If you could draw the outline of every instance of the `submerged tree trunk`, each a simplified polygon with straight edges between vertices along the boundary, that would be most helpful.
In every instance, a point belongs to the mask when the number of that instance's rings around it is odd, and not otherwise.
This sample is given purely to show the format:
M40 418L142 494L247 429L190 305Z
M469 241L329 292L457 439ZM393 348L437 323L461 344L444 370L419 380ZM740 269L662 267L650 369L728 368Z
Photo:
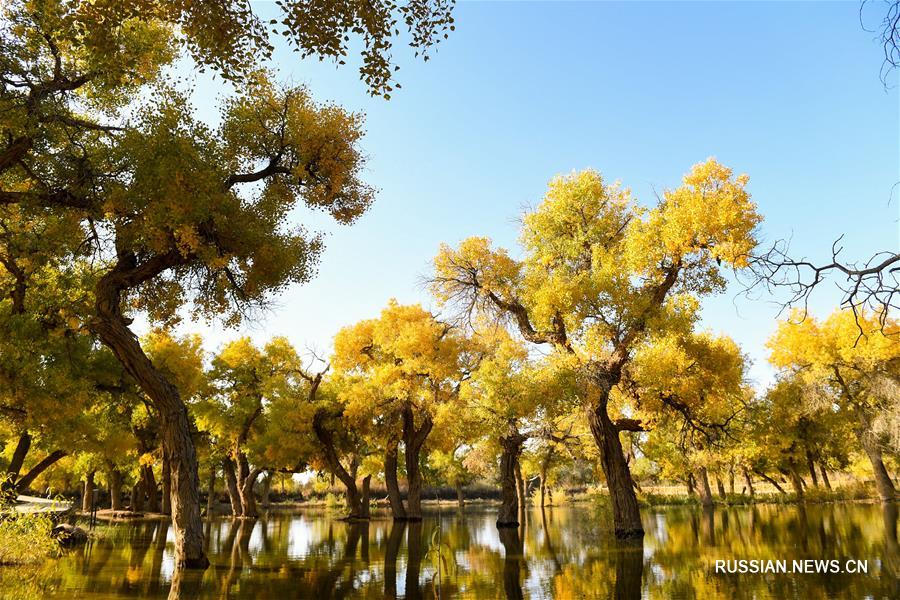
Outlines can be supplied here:
M370 519L370 491L371 475L367 475L363 478L361 488L362 488L360 502L360 512L363 519Z
M456 489L458 510L464 509L465 505L465 498L464 487L461 481L457 480L455 485Z
M515 468L516 486L518 499L519 511L524 514L527 505L526 486L521 470L521 463L517 459Z
M750 473L746 467L742 467L742 470L745 481L747 487L748 493L751 497L755 497L755 493Z
M348 513L346 518L350 520L368 518L368 508L362 508L362 498L356 483L355 476L350 474L341 463L334 440L333 432L329 428L326 422L329 415L323 408L315 412L313 420L313 429L321 445L325 460L332 475L338 478L345 487L345 494Z
M632 479L621 444L618 427L611 421L607 412L608 389L599 403L588 410L589 427L600 452L601 465L605 475L613 509L615 534L618 539L640 538L644 535L639 508Z
M702 466L697 469L697 487L702 507L713 507L713 502L712 493L709 482L707 467Z
M234 462L230 457L223 459L223 469L227 492L228 494L233 517L240 516L241 512L240 498L238 493L237 480Z
M385 451L384 462L385 481L392 517L395 519L406 519L406 510L404 506L400 492L397 473L398 463L398 441L393 439L388 441Z
M254 486L258 477L262 470L257 467L251 469L248 461L246 455L241 452L237 458L237 488L241 512L241 516L247 518L255 518L259 515L254 491Z
M114 267L103 276L96 286L96 316L91 322L91 328L112 351L128 373L136 380L159 414L162 445L172 462L172 520L175 537L175 566L189 568L206 568L209 564L204 549L203 525L200 513L200 487L197 455L191 436L191 424L186 407L177 389L151 362L121 312L121 299L123 293L157 275L178 261L177 252L150 258L140 266L135 255L122 255Z
M433 426L432 416L426 414L421 417L421 423L417 428L412 407L408 404L403 410L403 435L405 450L405 462L407 474L407 519L417 521L422 519L421 504L421 495L423 483L419 462L420 452Z
M829 480L826 468L824 462L819 465L823 483L827 490L833 490Z
M516 527L519 523L518 487L516 473L516 469L523 444L526 438L517 432L511 432L499 439L502 450L500 462L501 504L496 523L497 527Z
M210 472L208 481L207 504L207 516L211 517L214 509L215 495L216 471L215 467L211 465L210 468Z

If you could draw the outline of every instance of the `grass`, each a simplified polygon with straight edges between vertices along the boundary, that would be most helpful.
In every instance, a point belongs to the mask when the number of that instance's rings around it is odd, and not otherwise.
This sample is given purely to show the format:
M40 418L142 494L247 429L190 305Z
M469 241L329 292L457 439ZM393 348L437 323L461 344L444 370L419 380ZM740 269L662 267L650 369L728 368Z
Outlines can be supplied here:
M802 499L798 499L795 493L766 492L758 493L753 496L745 494L726 494L724 498L716 494L713 498L714 504L722 506L735 506L764 503L783 504L794 504L800 501L808 503L823 503L874 499L876 495L872 487L860 482L856 482L831 490L821 487L810 487L805 491ZM646 491L638 495L639 504L644 507L659 506L700 506L699 496L690 496L683 493L659 493Z
M28 514L18 513L13 513L0 518L0 565L22 565L38 563L58 552L58 543L49 536L53 527L53 522L49 515L37 513Z

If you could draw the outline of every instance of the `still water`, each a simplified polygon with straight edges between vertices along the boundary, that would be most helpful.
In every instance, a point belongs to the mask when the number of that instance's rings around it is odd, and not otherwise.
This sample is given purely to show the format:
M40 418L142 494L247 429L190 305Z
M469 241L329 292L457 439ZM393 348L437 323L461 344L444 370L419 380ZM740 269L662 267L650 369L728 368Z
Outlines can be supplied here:
M585 504L528 511L524 527L497 531L491 507L433 510L422 523L394 523L378 512L369 524L347 524L326 511L272 512L257 521L215 519L207 523L211 567L201 575L174 573L172 535L167 522L139 522L98 527L99 535L86 546L36 568L0 567L0 598L242 598L265 599L300 598L652 598L802 598L900 598L900 552L897 540L897 505L837 504L800 506L761 505L704 511L686 507L647 509L644 514L645 537L643 544L622 546L612 539L604 509ZM715 560L787 560L789 570L793 560L837 559L843 571L847 559L867 561L867 574L834 573L716 574Z

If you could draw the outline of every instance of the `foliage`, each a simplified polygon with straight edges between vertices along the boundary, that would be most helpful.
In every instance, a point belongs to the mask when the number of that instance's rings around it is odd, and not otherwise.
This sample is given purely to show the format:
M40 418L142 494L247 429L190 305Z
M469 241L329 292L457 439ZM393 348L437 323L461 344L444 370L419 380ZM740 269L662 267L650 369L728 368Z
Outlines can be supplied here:
M58 544L49 536L53 527L53 522L49 515L42 513L12 513L3 515L0 519L0 540L4 540L0 547L0 566L7 565L17 565L43 562L58 550Z

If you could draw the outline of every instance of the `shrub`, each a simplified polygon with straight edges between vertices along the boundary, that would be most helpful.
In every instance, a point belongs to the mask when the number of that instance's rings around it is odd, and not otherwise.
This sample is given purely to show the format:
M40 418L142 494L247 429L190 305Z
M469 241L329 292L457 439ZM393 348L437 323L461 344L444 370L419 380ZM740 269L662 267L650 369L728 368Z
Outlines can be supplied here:
M0 518L0 565L15 565L28 564L40 562L52 555L58 550L58 543L49 536L53 527L53 522L49 515L38 513L11 513Z

